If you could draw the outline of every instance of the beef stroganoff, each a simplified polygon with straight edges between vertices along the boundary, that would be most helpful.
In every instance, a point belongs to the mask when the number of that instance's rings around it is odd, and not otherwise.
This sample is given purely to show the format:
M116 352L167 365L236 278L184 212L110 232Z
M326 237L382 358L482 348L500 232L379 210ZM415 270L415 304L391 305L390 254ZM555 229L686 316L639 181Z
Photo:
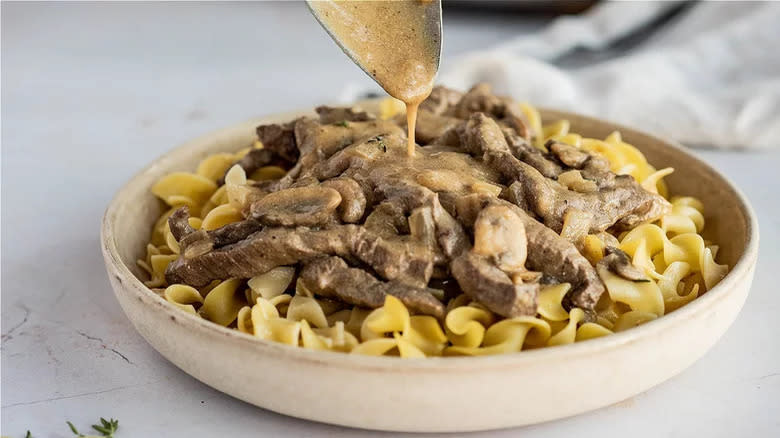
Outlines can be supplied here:
M409 357L500 354L582 341L626 330L674 311L713 287L727 273L727 266L716 263L717 245L702 238L704 205L692 197L671 196L663 180L673 169L654 169L637 148L623 141L617 131L604 139L586 138L570 131L568 120L542 121L536 108L494 94L483 83L464 93L439 87L420 106L415 132L418 145L413 156L407 154L406 120L392 100L381 102L378 116L353 108L319 107L318 118L303 117L284 124L259 125L255 144L237 152L218 153L203 160L195 171L166 174L151 191L170 207L154 225L145 260L137 262L150 275L145 284L181 310L264 339L307 348L364 354Z

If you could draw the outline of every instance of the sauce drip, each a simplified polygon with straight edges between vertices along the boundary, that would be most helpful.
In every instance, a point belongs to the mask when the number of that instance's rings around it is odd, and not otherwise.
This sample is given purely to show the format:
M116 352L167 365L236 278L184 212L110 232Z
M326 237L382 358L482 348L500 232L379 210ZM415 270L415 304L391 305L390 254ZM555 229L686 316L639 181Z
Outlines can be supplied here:
M419 104L430 95L438 68L440 46L438 39L429 35L439 35L426 27L438 22L429 16L433 10L429 2L416 0L404 1L364 1L331 0L309 2L309 6L324 26L346 53L379 83L388 94L404 102L407 110L408 138L407 152L409 156L414 156L416 115Z
M420 102L412 103L406 102L407 130L408 141L407 146L407 154L410 158L414 156L415 146L415 133L417 116L417 112Z

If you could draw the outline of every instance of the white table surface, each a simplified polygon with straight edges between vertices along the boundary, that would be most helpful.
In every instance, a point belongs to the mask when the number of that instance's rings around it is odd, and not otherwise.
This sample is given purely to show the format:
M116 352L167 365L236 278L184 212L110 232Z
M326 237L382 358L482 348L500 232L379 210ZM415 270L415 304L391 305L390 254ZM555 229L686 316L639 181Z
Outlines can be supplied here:
M86 430L100 415L120 419L120 437L271 436L362 436L370 433L285 417L235 400L196 381L163 359L133 330L110 290L99 249L99 225L103 211L115 191L138 169L184 140L251 117L335 100L348 82L368 86L372 83L340 53L311 19L302 4L2 4L2 435L22 437L29 428L35 437L68 437L67 419ZM773 151L745 153L702 151L696 152L734 180L746 192L760 218L762 245L754 285L742 313L723 339L702 359L679 376L639 396L596 412L532 427L486 433L479 436L571 437L582 436L776 436L780 427L780 290L777 285L780 204L778 200L780 148ZM539 27L541 20L501 15L467 21L466 16L447 16L444 67L449 55L489 45L507 36ZM573 388L571 397L588 397Z

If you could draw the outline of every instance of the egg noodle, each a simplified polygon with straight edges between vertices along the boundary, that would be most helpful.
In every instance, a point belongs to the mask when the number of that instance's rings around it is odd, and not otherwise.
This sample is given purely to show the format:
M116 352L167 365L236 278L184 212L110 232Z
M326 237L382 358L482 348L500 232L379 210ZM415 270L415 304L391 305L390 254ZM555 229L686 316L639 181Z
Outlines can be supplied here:
M449 301L443 322L431 316L414 315L395 297L388 295L382 307L370 310L315 296L298 280L294 286L295 268L279 267L246 281L237 279L217 281L200 290L184 284L166 284L165 268L178 257L179 247L169 228L167 218L179 207L188 206L192 215L188 222L193 228L210 230L241 220L242 186L248 182L280 178L286 170L268 165L247 176L240 167L229 168L252 148L212 155L202 161L194 173L176 172L164 176L152 188L152 192L170 207L155 223L145 259L137 262L151 277L145 284L169 302L183 311L260 338L306 348L377 356L386 355L413 358L436 356L500 354L541 347L568 344L620 332L655 319L686 304L711 288L726 275L728 267L715 262L719 247L703 239L701 233L705 225L702 202L692 197L670 197L662 178L672 172L671 168L656 170L637 148L623 141L617 131L602 140L583 137L569 131L570 124L566 119L543 125L538 110L525 103L522 108L534 131L544 133L535 139L534 145L543 150L547 140L554 139L606 157L614 173L631 175L647 190L665 196L673 206L671 212L652 223L645 223L619 235L606 233L589 234L574 214L567 214L561 235L576 243L583 255L595 266L602 257L606 246L618 247L631 257L634 265L644 270L650 281L638 282L627 280L602 267L596 268L607 289L590 319L580 308L564 309L561 301L570 288L568 283L543 286L539 294L537 315L511 318L499 317L463 294ZM390 118L399 108L391 99L380 104L381 117ZM562 174L558 181L567 186L588 183L579 176ZM218 188L217 180L229 171L225 184Z

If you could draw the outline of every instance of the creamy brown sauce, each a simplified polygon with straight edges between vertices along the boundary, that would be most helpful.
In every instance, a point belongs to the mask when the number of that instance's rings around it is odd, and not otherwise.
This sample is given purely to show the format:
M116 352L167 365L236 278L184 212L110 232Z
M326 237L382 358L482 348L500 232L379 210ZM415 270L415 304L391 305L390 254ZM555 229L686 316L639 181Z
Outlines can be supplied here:
M411 157L402 153L406 148L401 137L396 135L387 135L376 141L371 140L356 147L349 152L362 158L359 173L364 176L362 180L369 180L378 184L384 181L402 181L415 185L420 185L436 192L448 192L464 195L475 193L489 193L497 197L503 187L500 182L501 176L497 170L461 151L447 146L435 146L417 147L415 152Z
M428 1L320 1L310 2L310 6L320 20L348 53L392 96L404 102L407 108L408 134L407 154L414 155L414 137L417 107L431 92L438 67L439 42L426 36L425 27L428 21L426 15Z

